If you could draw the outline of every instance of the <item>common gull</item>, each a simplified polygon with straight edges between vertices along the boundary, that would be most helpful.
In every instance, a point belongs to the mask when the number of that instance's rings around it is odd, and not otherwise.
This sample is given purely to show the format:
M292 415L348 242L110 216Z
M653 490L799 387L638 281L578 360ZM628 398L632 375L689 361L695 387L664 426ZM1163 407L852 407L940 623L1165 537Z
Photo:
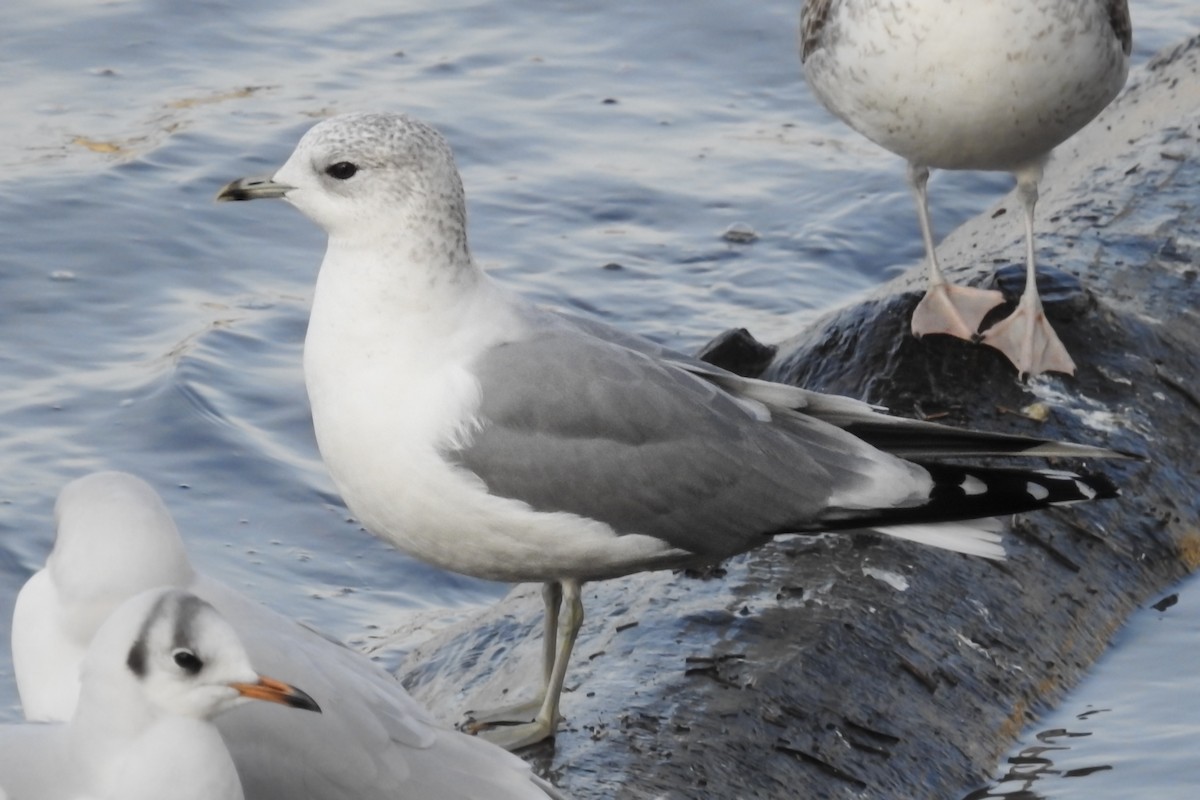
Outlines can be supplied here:
M603 324L538 308L491 280L470 258L463 187L446 141L430 126L402 114L355 113L322 121L306 133L288 160L272 177L235 180L220 192L219 200L284 198L328 232L328 245L317 281L304 351L304 372L320 452L347 506L366 528L420 559L449 570L498 581L544 581L546 609L542 694L519 719L480 715L490 737L510 748L530 744L553 734L570 654L583 617L580 584L642 571L714 562L758 546L777 534L878 527L886 533L973 553L999 556L998 536L961 525L949 530L938 524L1029 510L1056 503L1113 496L1106 480L1060 472L951 465L925 460L945 455L1029 454L1079 456L1113 455L1098 448L970 432L885 416L864 402L743 378Z

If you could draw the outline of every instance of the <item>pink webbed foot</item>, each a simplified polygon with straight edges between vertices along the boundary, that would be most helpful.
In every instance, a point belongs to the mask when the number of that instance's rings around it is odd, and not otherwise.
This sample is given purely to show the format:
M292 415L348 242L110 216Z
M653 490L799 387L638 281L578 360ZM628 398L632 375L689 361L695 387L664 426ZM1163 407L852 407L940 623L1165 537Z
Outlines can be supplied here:
M987 330L982 337L983 343L1001 351L1015 366L1022 377L1032 377L1044 372L1054 371L1071 375L1075 373L1076 365L1046 318L1040 302L1027 302L1023 299L1011 315Z
M911 322L913 334L918 337L930 334L946 334L970 341L974 339L980 323L990 310L1004 301L1003 294L999 291L979 289L954 285L942 282L931 286L914 311Z

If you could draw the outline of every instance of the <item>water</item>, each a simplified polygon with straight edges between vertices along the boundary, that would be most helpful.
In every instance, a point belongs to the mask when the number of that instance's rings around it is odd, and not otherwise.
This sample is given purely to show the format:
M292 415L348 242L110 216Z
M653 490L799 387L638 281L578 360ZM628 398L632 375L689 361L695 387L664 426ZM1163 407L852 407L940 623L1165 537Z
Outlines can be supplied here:
M795 49L797 2L698 0L585 4L560 1L356 3L353 12L319 2L8 1L0 13L0 88L6 98L0 188L0 604L4 610L50 547L52 499L66 480L97 468L122 468L146 477L164 494L202 568L352 643L415 607L487 603L508 588L432 571L361 533L333 492L313 445L300 371L300 348L322 235L283 204L216 206L211 198L227 179L273 170L315 118L332 112L381 108L407 110L437 125L454 145L469 193L473 248L483 265L550 306L581 310L689 350L731 325L745 325L765 341L783 338L817 314L921 259L921 245L899 160L854 135L816 106L801 79ZM942 233L989 205L1009 184L1005 176L968 174L935 177L932 214ZM1135 7L1137 61L1200 27L1194 0L1154 0ZM1132 735L1125 758L1148 763L1158 720L1136 715L1120 723ZM0 647L0 719L18 719L5 645ZM728 244L720 233L740 222L759 234L753 244ZM1078 781L1099 797L1120 769ZM1107 697L1132 684L1138 671L1118 667ZM1197 680L1181 674L1168 691L1200 691ZM8 612L0 613L0 639L7 642ZM1122 650L1143 647L1132 633Z
M998 798L1009 800L1125 800L1144 797L1159 800L1193 800L1200 785L1200 763L1195 756L1196 735L1200 728L1200 685L1194 667L1200 660L1200 578L1193 577L1163 598L1177 597L1179 603L1163 610L1143 609L1117 637L1112 650L1098 662L1091 675L1054 711L1028 730L999 769L997 781L963 800Z

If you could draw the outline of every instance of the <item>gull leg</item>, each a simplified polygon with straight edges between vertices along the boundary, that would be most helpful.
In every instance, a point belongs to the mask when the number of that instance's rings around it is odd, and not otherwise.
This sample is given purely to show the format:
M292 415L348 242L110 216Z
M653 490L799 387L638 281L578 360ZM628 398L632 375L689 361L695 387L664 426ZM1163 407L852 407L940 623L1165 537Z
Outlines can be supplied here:
M541 695L543 698L550 683L556 657L558 630L558 624L563 595L563 586L561 582L554 581L543 583L542 593L545 611L543 645L543 667Z
M495 725L479 732L484 739L512 751L553 737L560 717L559 711L560 699L571 655L584 615L581 593L581 583L573 578L561 581L561 603L563 628L541 706L532 722L509 725Z
M1023 204L1026 235L1026 285L1016 309L1010 316L988 329L982 336L983 343L1000 350L1016 367L1022 377L1031 376L1050 371L1074 374L1076 366L1045 316L1036 283L1033 219L1035 206L1038 198L1038 181L1041 175L1041 162L1018 171L1018 193Z
M927 200L928 168L910 163L908 169L908 179L915 195L919 219L927 256L929 272L929 286L926 293L914 311L911 324L913 334L918 337L933 333L943 333L972 341L982 320L991 309L1003 302L1003 294L997 291L958 286L947 283L937 261Z
M557 637L560 605L562 600L562 584L554 581L543 583L544 621L542 679L540 690L530 699L484 711L468 711L469 722L464 727L468 732L477 733L494 725L517 725L532 720L543 705L551 679L557 652Z

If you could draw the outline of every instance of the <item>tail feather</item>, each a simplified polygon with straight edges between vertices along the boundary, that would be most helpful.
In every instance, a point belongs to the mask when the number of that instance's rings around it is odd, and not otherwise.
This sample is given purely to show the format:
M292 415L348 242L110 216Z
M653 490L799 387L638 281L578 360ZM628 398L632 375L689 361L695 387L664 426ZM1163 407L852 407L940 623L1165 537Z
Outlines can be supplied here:
M945 522L910 525L886 526L876 526L872 529L887 536L915 542L923 545L993 560L1004 560L1005 556L999 520L990 518L982 520Z

